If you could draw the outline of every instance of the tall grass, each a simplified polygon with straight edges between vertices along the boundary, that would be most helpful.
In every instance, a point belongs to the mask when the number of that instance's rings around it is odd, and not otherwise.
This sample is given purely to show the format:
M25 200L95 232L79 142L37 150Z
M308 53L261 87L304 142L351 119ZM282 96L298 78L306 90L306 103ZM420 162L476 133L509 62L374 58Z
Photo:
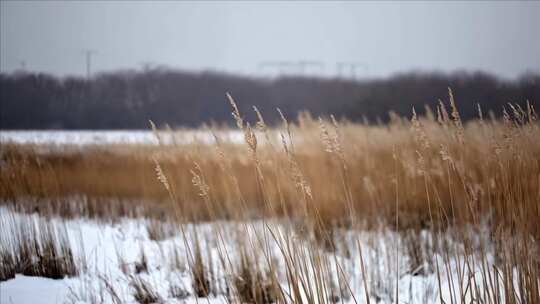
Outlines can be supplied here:
M67 276L74 276L78 275L83 264L74 257L70 241L65 228L60 224L52 223L38 217L18 217L12 213L2 214L0 221L2 225L0 252L0 281L8 280L15 277L15 274L23 274L27 276L34 276L45 277L55 279L61 279Z
M188 235L187 224L199 221L212 221L220 269L231 277L225 289L231 301L259 303L277 302L320 303L344 301L365 302L383 300L397 303L407 301L398 287L402 276L436 274L437 282L432 293L440 303L540 303L540 129L533 105L509 104L501 120L486 119L480 108L477 121L462 123L454 93L449 89L448 98L421 118L412 108L410 118L393 116L389 125L366 125L337 120L334 116L315 119L303 112L293 122L281 114L282 125L272 129L265 124L263 114L255 108L257 122L246 122L232 97L228 96L237 130L244 135L245 145L232 144L215 136L216 144L160 145L156 147L104 147L67 153L45 152L30 146L7 146L2 149L3 168L0 172L0 198L23 211L35 210L68 216L146 216L173 221L184 241L195 295L206 297L219 288L213 287L216 265L211 265L213 250ZM382 229L396 240L368 256L357 233L344 242L347 233ZM149 231L156 240L170 234L164 227L150 221ZM230 234L220 220L235 220L241 227ZM382 274L364 266L384 263L391 272ZM353 282L350 267L359 267L361 281ZM65 197L84 197L75 204L66 202ZM350 264L343 256L359 257L356 263ZM171 130L160 130L153 126L157 137ZM358 294L356 286L363 286L364 294ZM134 284L135 290L142 291L141 284ZM117 203L99 203L112 199ZM375 255L376 261L365 261Z

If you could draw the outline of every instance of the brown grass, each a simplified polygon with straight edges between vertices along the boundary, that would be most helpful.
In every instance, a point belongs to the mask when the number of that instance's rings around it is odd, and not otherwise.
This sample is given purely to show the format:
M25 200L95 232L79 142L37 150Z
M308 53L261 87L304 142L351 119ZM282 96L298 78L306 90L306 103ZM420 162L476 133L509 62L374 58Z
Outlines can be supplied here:
M80 267L73 255L69 238L66 230L64 226L52 223L39 218L16 218L13 214L3 215L0 219L3 231L1 236L0 255L0 281L11 279L17 274L23 274L27 276L34 276L45 277L53 279L61 279L67 276L75 276L79 274Z
M5 201L31 198L55 203L47 205L39 203L32 207L38 210L56 208L59 213L81 212L78 208L92 216L135 213L132 207L139 200L157 216L164 217L167 211L169 194L155 177L153 158L158 160L175 192L176 203L182 212L192 218L207 219L213 216L232 218L242 206L259 216L263 211L277 215L297 215L305 211L301 203L307 201L326 223L349 224L351 207L356 215L366 219L375 217L391 219L395 217L395 200L399 199L400 226L430 226L430 218L426 204L429 196L433 221L454 224L478 221L480 214L497 225L525 228L534 235L540 235L538 198L540 179L540 132L534 116L522 118L518 114L509 115L506 121L475 121L462 126L444 118L440 122L414 117L412 125L405 119L397 119L388 126L366 126L343 122L335 130L333 122L320 122L304 118L299 125L288 126L294 134L293 143L288 143L288 130L283 131L285 146L275 140L270 144L260 144L254 148L222 143L216 147L200 144L160 147L100 147L66 153L38 152L36 148L25 146L3 146L0 197ZM209 209L198 187L193 187L193 172L202 172L210 192ZM83 204L72 206L63 201L67 197L80 197ZM274 130L268 138L275 138L278 130ZM400 186L395 194L396 181ZM339 132L339 140L333 134Z
M149 283L143 279L138 277L132 277L130 284L133 290L133 297L137 303L144 304L160 303L163 301L157 293Z
M540 303L539 285L540 279L540 128L533 107L509 104L502 120L485 120L480 111L479 120L466 123L461 121L454 94L450 90L448 100L440 103L433 115L420 118L412 108L412 119L394 117L389 125L373 126L337 121L334 117L315 119L304 113L293 123L282 116L283 125L273 129L267 127L261 114L256 109L258 122L246 122L230 95L229 99L238 129L244 135L245 145L232 144L216 138L216 145L197 143L184 145L134 146L111 146L58 152L40 147L4 145L1 152L0 197L5 204L12 204L21 210L72 216L109 217L143 215L163 219L175 219L181 222L226 219L285 219L305 241L312 242L330 252L336 252L336 228L376 227L382 223L404 234L406 256L410 257L410 273L436 272L441 291L441 278L447 277L453 303L462 303L467 295L488 303ZM270 277L264 278L257 268L249 270L241 261L239 267L227 265L231 269L237 269L236 289L242 301L262 303L271 301L319 302L352 296L343 269L330 269L328 260L314 247L305 253L289 235L281 236L268 227L250 246L267 264ZM199 243L190 245L185 237L195 293L206 297L211 291L211 278ZM268 242L276 242L286 263L285 271L290 290L288 294L272 291L276 281L270 254L265 251ZM473 269L478 260L487 265L487 245L474 239L474 235L488 232L490 240L497 247L496 266L482 268L481 280L465 276L465 269ZM396 264L396 272L370 290L383 289L398 303L400 297L395 283L399 276L399 253L397 245L392 255L384 258ZM166 233L156 226L149 232L159 238ZM449 269L452 259L460 265L456 274ZM424 230L432 231L430 240L423 239L419 233ZM337 272L337 281L328 278L331 272ZM459 286L452 286L452 277L458 277ZM252 253L236 252L236 256L247 257ZM223 237L218 227L215 234L219 240ZM222 254L223 264L227 264L227 254ZM80 197L76 204L67 198Z

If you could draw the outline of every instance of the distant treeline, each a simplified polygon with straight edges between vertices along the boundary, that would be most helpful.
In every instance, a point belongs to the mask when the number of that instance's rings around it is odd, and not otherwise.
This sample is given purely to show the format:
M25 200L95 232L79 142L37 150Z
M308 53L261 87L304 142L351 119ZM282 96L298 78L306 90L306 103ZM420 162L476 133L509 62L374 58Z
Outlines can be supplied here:
M413 105L419 113L423 113L425 105L435 106L439 99L448 100L448 86L453 89L462 118L469 119L477 116L477 103L481 105L484 111L493 110L498 116L508 102L524 104L527 100L536 105L540 100L540 74L527 74L515 80L503 80L485 73L472 73L458 72L450 74L434 73L410 73L397 75L389 78L359 81L350 80L296 77L283 77L271 79L245 77L209 72L194 73L165 69L148 69L140 71L120 71L100 74L90 79L75 77L60 78L46 74L21 73L0 74L0 129L147 129L149 118L159 125L167 123L172 127L183 126L191 127L198 126L205 122L232 123L231 112L225 93L230 92L247 118L254 119L252 105L258 106L268 123L275 122L279 117L275 109L279 108L290 118L294 119L299 111L308 110L315 116L333 114L337 117L354 121L387 122L389 110L410 117Z

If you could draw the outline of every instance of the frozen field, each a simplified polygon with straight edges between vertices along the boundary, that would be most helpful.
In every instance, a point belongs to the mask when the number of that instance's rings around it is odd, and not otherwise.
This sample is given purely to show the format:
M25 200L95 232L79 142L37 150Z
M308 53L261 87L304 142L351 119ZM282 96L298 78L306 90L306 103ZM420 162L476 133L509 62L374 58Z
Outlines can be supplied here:
M133 131L1 132L1 141L34 145L29 147L9 145L0 160L0 303L198 303L369 303L540 303L539 192L539 147L537 117L529 113L528 123L518 111L515 120L462 123L454 109L450 118L396 121L390 127L349 124L342 127L336 121L311 120L297 127L280 129L284 136L274 145L272 138L279 130L264 133L237 121L245 133L221 130L216 137L239 144L222 145L206 130L168 132ZM186 144L165 149L147 148L159 144ZM92 146L110 144L113 150Z
M41 145L91 145L114 144L131 144L154 145L158 144L158 140L152 131L140 130L102 130L98 131L88 130L69 131L57 130L13 131L0 131L0 143L34 144ZM171 132L161 131L159 133L163 144L185 144L198 141L202 143L213 144L215 139L210 132L201 130L183 130ZM217 131L216 134L222 140L238 143L243 141L243 134L239 131Z
M262 256L270 256L281 288L286 295L292 295L293 291L287 273L286 262L298 263L297 267L306 273L299 273L299 279L308 283L301 292L305 298L307 289L316 287L316 274L312 268L301 264L316 257L322 259L330 286L326 286L327 302L366 303L365 285L372 303L395 303L396 268L398 277L400 303L439 303L438 281L435 268L427 264L411 267L410 257L405 252L403 238L385 229L368 232L343 231L336 252L330 252L319 249L315 252L308 242L294 234L286 224L276 222L266 223L276 239L281 240L287 235L292 236L287 242L293 242L296 258L291 261L283 256L278 242L271 239L264 251L259 251L256 244L259 238L268 237L261 222L234 223L216 222L208 224L186 225L181 229L176 227L164 234L162 239L156 239L149 234L152 226L148 220L123 219L114 224L81 219L64 221L54 217L51 221L57 227L65 227L74 256L81 270L78 276L57 280L19 275L15 278L0 283L0 303L141 303L136 297L136 284L143 284L159 303L195 303L199 301L215 303L238 302L228 291L238 287L234 282L238 282L242 274L239 244L247 245L250 261L248 269L265 269L269 265ZM442 256L432 257L442 272L441 276L442 296L448 304L451 300L449 290L458 287L460 280L456 274L461 273L464 278L462 288L471 288L471 282L482 282L480 269L466 269L464 259L457 254L450 259L459 258L445 265ZM209 276L211 290L210 295L203 299L195 297L192 264L193 249L197 243L201 246L203 269ZM7 225L12 225L29 220L35 223L44 219L36 215L22 215L0 207L0 218L4 227L1 232L2 250L6 250L6 241L10 239ZM358 244L362 248L366 277L363 281ZM455 275L447 277L446 270ZM396 261L396 244L398 249ZM445 269L449 264L451 269Z

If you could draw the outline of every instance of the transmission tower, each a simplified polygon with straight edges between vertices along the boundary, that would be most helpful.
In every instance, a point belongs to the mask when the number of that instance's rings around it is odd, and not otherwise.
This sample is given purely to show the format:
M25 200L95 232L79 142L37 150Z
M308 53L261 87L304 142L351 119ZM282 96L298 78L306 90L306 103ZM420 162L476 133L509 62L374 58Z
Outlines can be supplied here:
M338 77L343 78L348 77L352 79L357 79L358 74L359 76L358 70L362 70L363 74L367 74L368 70L368 65L364 63L354 62L338 62L337 61L336 66Z
M92 56L97 54L97 51L89 49L85 49L87 50L84 50L85 55L86 67L86 75L87 79L90 79L92 71Z

